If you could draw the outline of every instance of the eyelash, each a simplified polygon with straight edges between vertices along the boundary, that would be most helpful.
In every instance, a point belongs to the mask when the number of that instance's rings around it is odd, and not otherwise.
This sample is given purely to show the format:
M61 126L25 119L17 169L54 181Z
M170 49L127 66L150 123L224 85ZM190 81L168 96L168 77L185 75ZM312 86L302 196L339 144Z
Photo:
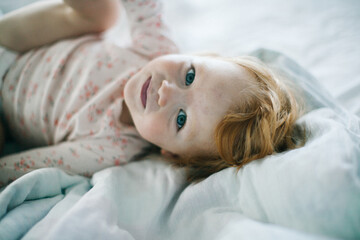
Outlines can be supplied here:
M180 110L177 116L176 123L177 127L177 131L180 131L184 126L186 122L187 116L185 112L181 109Z
M187 115L181 108L177 116L176 121L177 131L179 131L183 128L186 123ZM188 86L192 84L195 78L195 69L192 67L191 67L186 74L185 79L185 85Z
M195 78L195 69L192 67L191 67L186 74L185 79L185 85L188 86L192 84Z

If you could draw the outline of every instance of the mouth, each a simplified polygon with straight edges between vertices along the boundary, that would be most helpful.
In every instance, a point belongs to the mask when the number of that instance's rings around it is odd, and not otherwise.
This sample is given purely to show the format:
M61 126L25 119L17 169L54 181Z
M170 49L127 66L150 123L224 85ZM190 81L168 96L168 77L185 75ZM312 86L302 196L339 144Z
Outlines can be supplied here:
M146 108L147 99L148 91L151 80L151 76L150 76L143 85L141 91L141 96L140 94L141 101L142 103L144 108Z

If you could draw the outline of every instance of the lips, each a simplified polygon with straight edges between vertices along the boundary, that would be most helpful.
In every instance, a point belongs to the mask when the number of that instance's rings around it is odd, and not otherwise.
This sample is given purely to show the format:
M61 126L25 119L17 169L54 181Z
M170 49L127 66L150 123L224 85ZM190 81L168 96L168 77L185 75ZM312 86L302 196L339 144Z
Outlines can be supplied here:
M144 108L146 108L147 99L149 84L150 86L151 77L152 76L150 76L143 85L141 91L141 96L140 94L141 101L143 105Z

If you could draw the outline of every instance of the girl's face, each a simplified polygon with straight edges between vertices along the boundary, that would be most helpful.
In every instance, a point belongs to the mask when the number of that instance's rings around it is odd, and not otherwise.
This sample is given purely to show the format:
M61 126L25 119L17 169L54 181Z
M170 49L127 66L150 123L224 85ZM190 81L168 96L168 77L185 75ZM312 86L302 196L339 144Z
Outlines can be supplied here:
M239 103L244 100L246 89L250 86L252 77L245 69L234 63L211 57L180 55L166 55L150 62L139 72L128 81L125 87L125 101L135 126L143 138L165 150L177 155L208 155L217 153L214 138L214 131L217 125L228 111Z

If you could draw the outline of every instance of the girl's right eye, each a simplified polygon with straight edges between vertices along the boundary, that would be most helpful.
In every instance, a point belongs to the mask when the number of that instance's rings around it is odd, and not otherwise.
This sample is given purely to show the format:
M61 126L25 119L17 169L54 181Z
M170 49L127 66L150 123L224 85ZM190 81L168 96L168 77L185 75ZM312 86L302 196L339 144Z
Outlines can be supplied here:
M195 71L193 67L187 72L185 79L185 82L186 86L187 86L191 85L195 78Z
M177 126L177 131L180 131L183 127L185 125L187 116L185 112L181 109L180 109L179 113L178 113L176 121L177 123L176 122Z

